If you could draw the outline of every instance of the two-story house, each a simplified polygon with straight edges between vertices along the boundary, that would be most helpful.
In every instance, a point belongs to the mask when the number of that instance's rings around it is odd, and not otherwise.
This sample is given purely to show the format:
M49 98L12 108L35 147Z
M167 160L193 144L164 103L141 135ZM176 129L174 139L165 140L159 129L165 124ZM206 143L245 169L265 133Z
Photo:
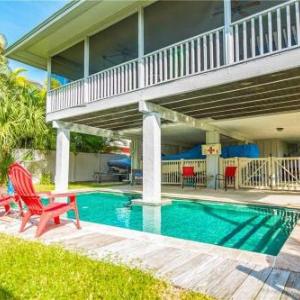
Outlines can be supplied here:
M57 128L56 189L60 191L67 189L68 183L69 147L70 131L109 137L125 137L132 140L132 156L133 168L140 168L141 154L143 152L143 201L159 203L161 198L161 144L193 144L201 142L209 144L227 143L231 141L248 142L261 139L299 139L300 132L296 125L300 118L300 13L298 0L282 1L249 1L235 0L213 1L108 1L87 1L77 0L69 3L7 49L8 57L48 71L47 120ZM209 155L206 161L208 187L214 187L214 177L219 171L218 155ZM50 77L60 82L61 86L52 90Z

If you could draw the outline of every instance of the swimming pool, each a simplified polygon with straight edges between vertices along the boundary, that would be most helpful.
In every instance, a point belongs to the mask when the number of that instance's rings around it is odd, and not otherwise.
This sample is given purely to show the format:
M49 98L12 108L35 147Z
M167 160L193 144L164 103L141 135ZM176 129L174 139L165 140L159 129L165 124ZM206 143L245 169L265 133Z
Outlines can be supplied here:
M217 245L267 254L273 255L277 255L286 240L290 234L300 216L300 212L293 210L274 207L252 206L205 201L191 201L174 199L172 204L160 207L140 206L131 206L131 200L138 197L135 195L116 193L97 193L78 194L78 205L81 220L131 229L159 234L167 236ZM69 212L68 217L74 218L73 214Z

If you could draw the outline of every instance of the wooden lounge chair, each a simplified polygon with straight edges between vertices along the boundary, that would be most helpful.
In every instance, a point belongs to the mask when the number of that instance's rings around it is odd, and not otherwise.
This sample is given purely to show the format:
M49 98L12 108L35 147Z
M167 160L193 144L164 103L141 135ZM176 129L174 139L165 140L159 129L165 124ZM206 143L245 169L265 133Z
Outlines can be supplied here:
M22 219L20 230L20 232L23 232L27 223L32 216L36 215L40 216L40 219L36 233L36 237L39 237L44 231L49 220L52 219L54 220L55 224L60 224L60 216L70 210L74 210L76 218L76 227L80 230L80 225L77 205L76 200L76 195L73 193L68 193L56 194L46 193L51 203L47 205L43 205L41 201L41 196L46 194L36 193L33 186L31 174L23 167L17 163L13 163L9 168L9 177L13 185L15 192L25 204L27 208L27 210ZM65 203L58 202L55 204L54 199L59 197L64 197L68 198L71 202Z

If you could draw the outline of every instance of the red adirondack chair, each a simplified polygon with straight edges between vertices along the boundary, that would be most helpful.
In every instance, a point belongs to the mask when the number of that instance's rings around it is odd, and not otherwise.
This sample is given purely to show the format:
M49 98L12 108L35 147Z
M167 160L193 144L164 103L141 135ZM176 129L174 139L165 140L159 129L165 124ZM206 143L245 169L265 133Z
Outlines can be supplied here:
M191 182L195 189L196 187L196 174L193 166L183 166L182 169L182 189L187 181L188 183Z
M10 205L10 204L14 202L15 200L14 196L7 195L3 195L1 196L0 197L0 206L3 206L5 210L5 214L8 214L9 213L11 208Z
M9 177L13 185L15 192L25 204L27 206L28 210L24 215L21 223L20 232L23 232L27 223L31 217L35 215L39 215L40 219L36 233L36 237L39 237L44 231L49 220L54 219L55 224L60 224L60 216L70 210L74 210L76 218L76 227L80 229L79 215L76 200L76 195L72 193L53 194L47 193L51 204L43 205L41 201L41 195L46 195L41 193L36 193L33 186L31 174L23 167L17 163L13 163L9 168ZM69 198L70 202L66 203L54 202L54 199L58 197L65 197Z
M225 174L217 174L215 182L215 189L217 189L217 183L220 181L224 181L224 186L226 192L227 188L229 182L233 182L234 185L235 183L236 177L236 173L237 167L235 166L227 166L225 169Z

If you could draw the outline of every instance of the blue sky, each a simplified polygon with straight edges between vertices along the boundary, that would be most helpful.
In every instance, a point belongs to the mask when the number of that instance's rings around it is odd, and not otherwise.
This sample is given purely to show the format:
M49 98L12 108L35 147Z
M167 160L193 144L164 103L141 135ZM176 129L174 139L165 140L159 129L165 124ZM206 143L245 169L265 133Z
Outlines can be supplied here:
M9 45L13 43L29 31L48 17L64 5L66 4L67 0L6 0L0 0L0 33L5 35ZM43 83L45 79L46 72L12 60L10 60L9 63L11 68L26 68L28 71L26 76L31 80Z

